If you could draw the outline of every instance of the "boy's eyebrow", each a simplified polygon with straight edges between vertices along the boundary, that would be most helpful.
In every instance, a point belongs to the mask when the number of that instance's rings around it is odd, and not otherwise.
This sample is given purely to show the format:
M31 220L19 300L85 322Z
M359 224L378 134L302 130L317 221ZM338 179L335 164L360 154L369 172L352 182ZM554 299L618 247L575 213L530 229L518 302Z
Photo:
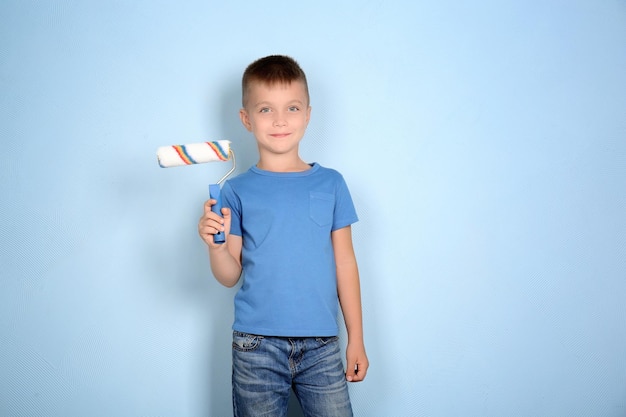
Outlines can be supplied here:
M273 103L268 101L261 101L259 102L254 104L254 107L258 107L262 106L273 105ZM292 100L287 102L288 105L295 104L305 105L304 104L304 102L302 100L298 99L294 99Z

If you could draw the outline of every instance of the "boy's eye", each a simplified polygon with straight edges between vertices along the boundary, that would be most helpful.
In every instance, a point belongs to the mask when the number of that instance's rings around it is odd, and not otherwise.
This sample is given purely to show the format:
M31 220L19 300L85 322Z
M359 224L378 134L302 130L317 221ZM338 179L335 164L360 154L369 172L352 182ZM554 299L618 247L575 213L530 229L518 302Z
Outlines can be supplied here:
M289 111L294 112L299 111L299 107L295 106L290 106L288 109Z
M266 107L262 108L258 111L261 113L266 113L270 112L270 108Z

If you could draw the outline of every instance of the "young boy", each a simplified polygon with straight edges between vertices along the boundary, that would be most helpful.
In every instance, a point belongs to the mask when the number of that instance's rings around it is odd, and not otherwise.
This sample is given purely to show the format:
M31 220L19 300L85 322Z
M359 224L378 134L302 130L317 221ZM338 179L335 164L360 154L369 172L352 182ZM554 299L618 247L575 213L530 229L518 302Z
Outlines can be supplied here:
M243 283L235 297L235 320L233 326L233 404L235 416L285 416L291 387L296 395L306 416L353 416L346 381L357 382L364 379L369 365L364 346L358 269L352 244L351 225L358 219L347 187L341 175L316 163L308 164L299 157L299 144L305 133L310 117L309 93L305 73L291 57L269 56L251 63L244 73L242 82L243 106L239 113L242 123L255 137L259 153L259 162L246 172L226 182L222 188L223 217L210 212L215 200L206 201L199 225L199 234L208 247L211 268L216 280L228 287L234 286L243 274ZM347 370L344 374L338 339L337 314L340 303L349 339L346 350ZM214 244L213 235L221 231L227 236L225 244Z

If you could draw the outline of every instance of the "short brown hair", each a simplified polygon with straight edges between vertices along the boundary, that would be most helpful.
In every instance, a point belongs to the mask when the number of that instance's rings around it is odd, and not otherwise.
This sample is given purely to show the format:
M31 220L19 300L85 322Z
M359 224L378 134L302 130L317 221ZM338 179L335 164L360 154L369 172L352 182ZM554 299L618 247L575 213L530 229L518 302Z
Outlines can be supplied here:
M308 102L309 98L308 86L305 73L294 59L290 57L281 55L271 55L259 59L250 64L244 72L242 80L242 103L245 108L249 87L252 82L260 82L268 85L279 84L289 84L295 81L303 82Z

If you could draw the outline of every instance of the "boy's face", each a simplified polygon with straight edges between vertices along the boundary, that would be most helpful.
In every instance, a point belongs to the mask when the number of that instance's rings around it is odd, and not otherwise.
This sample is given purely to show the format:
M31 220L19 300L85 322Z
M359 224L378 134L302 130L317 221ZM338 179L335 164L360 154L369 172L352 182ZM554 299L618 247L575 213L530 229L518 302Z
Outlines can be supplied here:
M285 154L293 152L297 155L299 142L303 137L310 118L311 109L308 103L308 99L303 82L295 81L288 84L273 84L269 85L259 82L253 82L248 88L247 101L244 108L240 110L240 117L247 130L253 133L257 141L260 153L267 154Z

